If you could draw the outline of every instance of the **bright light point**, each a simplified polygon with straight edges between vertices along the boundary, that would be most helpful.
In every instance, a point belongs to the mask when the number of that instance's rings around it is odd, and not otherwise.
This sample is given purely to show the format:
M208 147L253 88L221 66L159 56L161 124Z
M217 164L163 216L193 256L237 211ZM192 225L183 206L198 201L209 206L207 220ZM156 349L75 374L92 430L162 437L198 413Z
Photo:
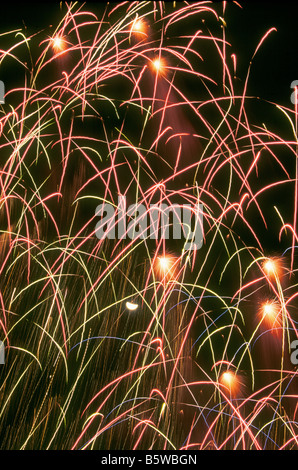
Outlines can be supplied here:
M153 67L157 70L159 70L161 67L162 66L161 61L160 59L155 59L155 61L153 63Z
M273 305L269 304L265 304L264 309L264 314L268 316L269 314L269 316L273 316L274 314L275 309L274 309Z
M270 260L266 261L266 262L264 266L264 268L268 273L273 272L274 272L275 268L274 262Z
M260 314L261 314L263 322L265 323L265 327L271 329L272 331L273 332L278 333L280 332L279 328L281 325L281 314L279 304L273 301L267 301L267 302L263 304Z
M270 258L272 259L267 259L263 264L263 268L265 272L268 277L280 277L282 272L283 267L282 265L282 261L279 259L278 258L274 259Z
M131 311L135 311L138 307L138 305L134 303L128 302L126 302L126 308Z
M175 259L172 257L168 255L163 255L165 256L157 257L155 264L155 269L162 277L167 276L173 276L175 270L174 265Z
M162 66L162 64L160 59L156 59L155 61L154 59L153 65L156 70L159 71Z
M223 372L222 381L224 382L230 386L234 379L234 376L231 371L230 373L229 371L224 373Z
M219 382L225 387L229 390L230 395L234 396L238 394L240 390L241 384L237 376L234 372L230 371L225 371L220 377Z
M164 59L160 58L155 58L151 63L151 68L152 68L154 72L159 73L164 73L165 71L165 63Z
M131 27L131 33L133 33L140 36L147 36L146 30L147 32L147 26L146 22L142 19L138 19L134 21Z
M165 271L169 270L171 265L170 259L167 257L161 257L160 259L159 257L159 262L161 269L163 269Z
M66 47L66 43L62 36L56 36L52 38L51 37L52 48L53 48L55 52L60 52L64 51Z

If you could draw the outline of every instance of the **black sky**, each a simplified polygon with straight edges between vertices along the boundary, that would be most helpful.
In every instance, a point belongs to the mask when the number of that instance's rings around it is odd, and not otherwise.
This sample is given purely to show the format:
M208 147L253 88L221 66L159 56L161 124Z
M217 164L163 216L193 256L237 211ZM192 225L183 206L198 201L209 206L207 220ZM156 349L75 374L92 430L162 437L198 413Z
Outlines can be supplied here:
M231 43L237 55L238 75L244 79L249 62L256 47L261 38L270 28L274 27L278 30L273 32L265 42L254 59L249 84L253 93L271 101L282 101L284 105L290 102L291 91L290 86L291 82L298 78L297 53L296 46L298 37L297 26L298 3L291 1L276 2L262 1L240 1L241 9L232 2L227 2L225 18L227 25L227 38ZM51 31L50 25L56 26L57 20L61 18L61 2L6 2L1 6L0 27L0 33L17 28L27 27L28 32L33 33L45 28L46 35ZM104 7L104 2L86 2L83 8L100 14ZM0 75L4 73L0 66ZM224 2L217 2L217 7Z

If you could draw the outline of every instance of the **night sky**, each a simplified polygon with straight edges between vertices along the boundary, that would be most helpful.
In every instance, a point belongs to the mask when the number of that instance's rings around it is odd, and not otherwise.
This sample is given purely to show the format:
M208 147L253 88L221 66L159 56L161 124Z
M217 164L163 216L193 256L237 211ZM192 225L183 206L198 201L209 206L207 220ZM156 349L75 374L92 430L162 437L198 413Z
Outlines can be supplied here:
M69 46L55 44L53 33L69 8L69 4L41 2L7 3L0 8L0 77L7 92L5 104L0 106L0 339L5 337L6 361L0 370L0 450L116 450L297 449L297 368L290 358L290 341L297 338L297 220L298 170L295 145L295 121L291 82L298 79L296 52L298 5L291 2L240 1L236 2L202 2L202 13L195 10L197 2L149 2L145 6L146 39L133 29L137 16L129 12L143 3L78 3L73 7L92 14L77 16L78 30L64 27ZM125 193L128 202L157 203L163 198L173 204L196 200L198 188L206 209L204 247L187 255L183 249L184 241L171 239L164 244L149 239L144 243L128 240L99 240L94 235L96 205L104 199L116 204L118 196ZM222 52L213 39L224 34L227 42L225 60L232 79L226 74L224 88ZM127 13L128 29L110 35ZM271 28L276 28L267 37L253 58L257 45ZM187 45L200 28L202 37L195 38L191 52ZM32 39L15 50L13 45L25 37ZM46 66L37 62L46 46ZM242 110L241 100L248 72L249 78ZM154 63L158 51L167 66ZM15 57L1 58L10 47ZM82 40L82 48L74 42L78 31ZM106 9L104 26L97 30ZM233 56L237 63L233 74Z
M238 3L243 7L240 8L231 2L227 2L228 22L228 37L238 57L238 75L243 80L246 74L248 65L252 55L260 39L272 26L278 30L272 33L269 40L265 42L254 60L249 85L251 92L257 96L286 105L289 100L291 82L296 79L298 73L295 58L295 45L297 40L296 23L298 6L294 2L286 1L282 3L262 1L244 1ZM30 33L38 32L44 29L45 34L50 34L51 30L49 25L54 24L63 2L23 2L17 4L17 8L13 3L4 5L1 12L1 32L25 26ZM104 9L104 2L83 2L92 11L98 13ZM1 70L1 74L5 74L5 70Z

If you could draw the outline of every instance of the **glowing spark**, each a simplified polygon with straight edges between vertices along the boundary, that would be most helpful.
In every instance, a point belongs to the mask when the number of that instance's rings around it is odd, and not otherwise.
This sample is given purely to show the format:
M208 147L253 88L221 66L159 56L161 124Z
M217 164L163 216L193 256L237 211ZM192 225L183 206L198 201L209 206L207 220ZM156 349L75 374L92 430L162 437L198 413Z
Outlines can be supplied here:
M160 268L164 271L168 271L170 269L171 263L169 258L167 257L161 257L160 259L159 257L159 262Z
M268 274L276 272L275 271L275 264L272 260L268 260L264 265L264 268Z
M166 63L165 63L164 59L160 58L155 58L151 63L151 67L155 73L160 74L164 74L165 72Z
M19 350L21 377L15 382L14 359L6 363L5 391L8 397L15 396L24 424L29 403L25 391L44 383L43 404L30 397L36 415L29 427L14 425L6 443L14 448L43 447L102 448L106 442L131 448L175 447L161 428L183 449L198 448L234 449L298 448L297 421L297 372L287 347L291 336L298 339L296 311L298 295L294 259L298 246L298 163L297 156L298 108L296 87L294 108L266 102L274 112L286 117L292 130L287 138L267 125L251 121L246 109L250 97L258 107L258 97L248 96L251 63L239 92L234 93L232 75L237 79L237 55L227 56L230 45L226 39L226 3L212 10L212 2L174 2L166 7L163 2L108 2L94 13L73 2L48 35L31 35L30 42L19 30L2 32L17 40L1 44L0 61L15 60L27 70L17 78L17 89L11 81L6 99L13 95L13 107L0 109L0 143L3 156L0 163L0 333L6 347ZM184 221L180 241L163 242L157 234L149 240L128 237L132 231L141 233L152 204L194 205L199 195L205 206L206 243L201 252L183 250L185 238L195 221ZM95 204L110 202L116 207L120 210L101 218L115 233L115 238L96 239ZM265 256L258 219L247 211L252 204L267 228L284 244L274 248L285 253L279 258L274 251ZM127 195L131 203L141 202L146 214L130 222L141 230L128 230L123 201L119 195ZM280 220L269 225L271 211L261 194L287 188L269 203L280 203L283 195L289 202L276 211ZM262 356L254 346L258 340L265 352L269 333L278 336L277 355ZM248 297L261 295L264 288L273 296L262 298L255 308L253 322L243 306ZM72 394L67 396L68 352L79 345L77 359L70 362L73 377ZM221 36L211 33L208 24L210 13L221 23ZM61 374L61 361L48 354L50 345L63 356L65 372ZM0 414L6 422L9 418L10 408L2 399ZM70 406L74 431L70 437L65 421ZM266 155L282 170L266 172ZM26 355L34 357L45 370L32 369ZM223 72L214 89L207 82L215 84L213 68ZM210 360L204 361L203 354L212 359L216 375L210 376ZM271 32L271 28L259 42L253 58ZM26 349L12 345L22 336ZM200 67L210 53L210 67ZM21 328L29 318L35 328ZM215 387L224 396L211 398ZM51 389L60 391L53 403ZM84 394L84 406L76 399ZM291 268L286 267L289 249ZM71 60L62 60L71 52ZM84 386L94 379L92 387Z
M261 309L261 315L266 327L272 329L272 332L278 332L277 330L281 325L281 315L280 308L277 302L272 301L268 301L263 304L263 305Z
M241 383L237 375L233 372L229 370L223 373L220 377L219 381L222 385L228 389L230 396L234 396L238 395L239 392L241 387Z
M143 37L147 36L147 26L146 22L142 19L136 19L133 23L131 27L131 33L135 34L137 36Z
M273 278L279 278L281 275L283 267L282 264L281 260L276 258L277 259L270 258L265 261L263 265L263 268L268 277Z
M58 36L54 36L56 37L51 38L51 44L53 49L56 53L64 51L66 48L66 43L63 37L56 35Z
M164 256L156 257L154 264L154 268L157 274L164 278L170 278L174 277L175 271L175 258L169 255L162 255Z
M126 307L128 310L135 311L138 307L138 305L134 303L128 302L126 302Z
M168 256L163 256L158 258L159 270L165 274L170 272L173 267L174 261L172 257Z

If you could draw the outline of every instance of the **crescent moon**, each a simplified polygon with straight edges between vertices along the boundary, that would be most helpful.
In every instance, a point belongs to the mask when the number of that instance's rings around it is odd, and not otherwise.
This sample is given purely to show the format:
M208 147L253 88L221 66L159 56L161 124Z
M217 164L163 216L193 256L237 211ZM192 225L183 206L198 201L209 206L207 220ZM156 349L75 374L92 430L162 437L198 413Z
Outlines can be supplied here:
M126 302L126 305L127 309L132 310L136 310L138 307L138 305L130 302Z

